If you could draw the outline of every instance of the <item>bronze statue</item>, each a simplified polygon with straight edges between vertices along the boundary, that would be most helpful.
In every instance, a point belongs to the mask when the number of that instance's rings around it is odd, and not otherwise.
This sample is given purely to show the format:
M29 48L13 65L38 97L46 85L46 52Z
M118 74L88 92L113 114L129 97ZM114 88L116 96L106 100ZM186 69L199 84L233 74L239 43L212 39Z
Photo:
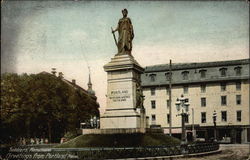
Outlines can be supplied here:
M132 41L134 37L134 35L132 23L129 17L127 17L128 12L127 9L123 9L122 12L123 16L124 17L119 20L117 28L115 30L111 30L114 36L114 39L115 37L114 32L118 31L119 34L118 43L116 42L116 43L118 49L118 53L117 55L127 54L131 55L132 47ZM117 40L115 39L115 41Z
M136 107L139 108L144 108L143 104L144 100L145 95L144 97L141 86L137 83L136 86Z

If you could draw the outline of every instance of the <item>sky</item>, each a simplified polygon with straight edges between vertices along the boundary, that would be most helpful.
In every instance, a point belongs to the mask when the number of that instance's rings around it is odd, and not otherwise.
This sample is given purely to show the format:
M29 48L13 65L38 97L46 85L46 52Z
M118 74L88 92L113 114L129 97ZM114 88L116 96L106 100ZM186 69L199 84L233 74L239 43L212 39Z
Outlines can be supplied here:
M133 47L132 54L142 67L151 65L162 64L167 64L171 58L173 63L203 62L242 59L249 58L249 4L245 1L151 1L68 1L12 1L1 1L1 72L30 73L38 73L44 71L51 72L51 68L56 68L58 72L63 72L64 78L69 80L76 79L76 83L86 89L88 80L88 67L90 67L92 81L95 92L101 107L101 112L105 110L106 102L107 77L103 67L118 52L111 32L111 27L116 28L119 19L122 17L121 9L128 8L128 16L132 21L135 36L133 42Z

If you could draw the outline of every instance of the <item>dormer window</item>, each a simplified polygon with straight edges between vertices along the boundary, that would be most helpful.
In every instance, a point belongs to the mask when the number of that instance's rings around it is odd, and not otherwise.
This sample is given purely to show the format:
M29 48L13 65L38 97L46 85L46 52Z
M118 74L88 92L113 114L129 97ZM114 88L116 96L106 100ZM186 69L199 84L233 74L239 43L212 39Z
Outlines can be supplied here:
M188 80L188 76L189 72L187 71L186 71L182 72L183 81L184 80Z
M150 76L150 81L153 82L156 80L156 74L152 74L148 75Z
M201 70L199 71L200 73L200 78L206 78L206 70Z
M171 74L172 73L169 72L165 73L165 74L167 82L168 81L170 81L171 75Z
M225 77L226 75L227 68L222 68L221 67L220 72L221 77Z
M241 71L242 67L238 66L234 68L236 76L241 76Z

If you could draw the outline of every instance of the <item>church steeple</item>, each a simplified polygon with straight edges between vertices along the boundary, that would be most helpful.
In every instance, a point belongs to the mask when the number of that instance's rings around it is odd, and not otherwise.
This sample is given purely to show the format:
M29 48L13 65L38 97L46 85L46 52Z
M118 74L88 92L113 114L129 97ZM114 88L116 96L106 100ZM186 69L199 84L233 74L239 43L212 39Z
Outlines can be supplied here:
M87 90L90 94L95 95L95 93L92 88L91 78L90 71L90 67L89 69L89 77L88 86L88 90Z
M92 90L92 86L90 74L89 75L88 88L88 90Z

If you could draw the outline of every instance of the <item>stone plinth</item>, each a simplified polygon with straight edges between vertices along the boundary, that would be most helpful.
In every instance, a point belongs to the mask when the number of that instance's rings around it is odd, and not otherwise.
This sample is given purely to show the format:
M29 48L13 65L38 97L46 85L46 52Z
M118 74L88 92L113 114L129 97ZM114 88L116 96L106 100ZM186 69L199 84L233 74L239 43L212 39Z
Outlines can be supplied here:
M126 134L141 133L146 133L146 129L144 128L131 128L127 129L82 129L82 133L83 135L92 134Z
M143 108L139 108L137 101L137 89L141 82L140 78L140 74L145 70L140 66L132 56L125 54L127 55L117 55L113 58L112 58L110 62L104 66L104 69L107 73L108 80L107 81L107 106L105 112L101 117L101 129L115 129L142 128L146 128L145 112Z

